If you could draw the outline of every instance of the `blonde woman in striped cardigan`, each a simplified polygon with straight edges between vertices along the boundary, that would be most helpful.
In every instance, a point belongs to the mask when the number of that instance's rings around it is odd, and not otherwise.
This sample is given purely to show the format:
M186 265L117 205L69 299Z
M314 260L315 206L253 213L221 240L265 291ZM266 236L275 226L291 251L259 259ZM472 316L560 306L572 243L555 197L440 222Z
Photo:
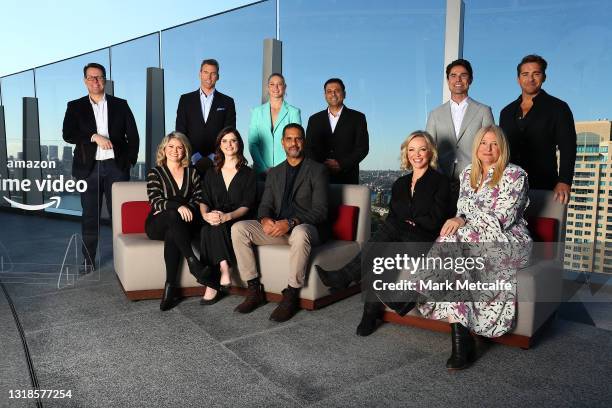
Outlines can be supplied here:
M201 218L199 214L199 205L201 201L201 193L200 178L195 168L189 165L189 158L191 154L191 146L186 136L178 132L172 132L163 138L157 149L156 166L147 172L147 190L151 211L145 222L145 232L150 239L164 241L164 258L166 266L166 281L160 307L163 311L168 310L175 306L175 292L181 258L185 258L191 272L202 285L215 287L215 279L209 279L204 272L204 267L194 254L191 244L192 239L201 226Z

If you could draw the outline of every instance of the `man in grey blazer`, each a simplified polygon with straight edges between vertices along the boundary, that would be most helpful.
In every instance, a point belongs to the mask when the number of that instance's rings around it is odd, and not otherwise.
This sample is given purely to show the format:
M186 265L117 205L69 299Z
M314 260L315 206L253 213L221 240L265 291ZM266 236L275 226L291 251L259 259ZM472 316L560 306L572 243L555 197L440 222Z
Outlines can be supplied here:
M473 140L477 131L483 127L494 124L491 108L468 97L468 91L473 79L473 72L470 62L464 59L459 59L450 63L446 68L447 81L451 95L451 99L435 109L429 114L426 127L427 132L431 134L437 144L439 163L442 172L454 181L452 190L454 194L458 194L458 186L456 182L461 172L471 161L471 152Z
M325 166L304 156L305 131L301 125L292 123L285 126L281 142L286 154L287 160L269 170L266 180L264 192L258 211L258 220L241 221L233 225L231 230L232 242L241 278L249 284L246 299L234 309L240 313L248 313L265 303L265 295L258 276L252 245L290 245L290 260L288 267L288 286L283 291L283 299L270 316L271 320L282 322L289 320L299 309L299 292L304 283L304 279L312 247L324 241L329 237L331 230L327 222L328 206L328 176Z

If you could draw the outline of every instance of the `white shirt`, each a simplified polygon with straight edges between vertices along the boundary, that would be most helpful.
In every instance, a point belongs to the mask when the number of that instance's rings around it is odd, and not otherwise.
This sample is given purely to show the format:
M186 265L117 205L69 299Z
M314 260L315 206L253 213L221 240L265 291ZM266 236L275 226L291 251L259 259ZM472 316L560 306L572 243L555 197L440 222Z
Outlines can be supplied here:
M202 112L204 119L206 123L211 108L214 97L215 89L212 90L209 95L206 95L200 87L200 99Z
M467 109L469 97L467 97L457 104L456 102L451 99L450 102L451 113L456 136L458 139L461 125Z
M94 114L96 125L96 133L101 136L109 138L108 123L108 112L106 96L104 94L101 100L97 104L91 98L89 98ZM95 160L104 160L111 159L115 157L113 148L104 150L99 146L97 146Z
M342 106L342 107L335 116L331 113L330 109L328 107L328 116L332 132L332 133L335 132L335 128L337 124L341 114L344 106Z

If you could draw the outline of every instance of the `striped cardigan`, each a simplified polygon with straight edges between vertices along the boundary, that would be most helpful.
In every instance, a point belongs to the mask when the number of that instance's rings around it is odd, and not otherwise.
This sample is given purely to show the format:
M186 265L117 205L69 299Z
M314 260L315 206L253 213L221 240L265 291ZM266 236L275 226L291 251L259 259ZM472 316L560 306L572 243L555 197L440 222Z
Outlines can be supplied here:
M199 213L199 203L202 201L201 196L201 187L200 178L195 168L190 166L186 168L183 181L183 186L179 187L171 174L169 169L165 166L157 166L149 170L146 177L148 198L152 208L152 212L155 213L169 209L177 209L183 205L188 206L195 214Z

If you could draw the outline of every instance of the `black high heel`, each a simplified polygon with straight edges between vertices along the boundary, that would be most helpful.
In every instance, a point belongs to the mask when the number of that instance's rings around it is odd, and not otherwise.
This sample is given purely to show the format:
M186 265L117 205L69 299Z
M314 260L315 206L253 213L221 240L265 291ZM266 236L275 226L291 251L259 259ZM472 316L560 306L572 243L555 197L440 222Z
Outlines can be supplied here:
M200 300L200 305L212 305L216 303L228 294L222 285L217 291L214 297L210 299L206 299L202 298Z
M172 309L175 305L175 297L174 299L175 290L174 286L167 282L166 281L165 285L160 305L160 311L166 311Z

